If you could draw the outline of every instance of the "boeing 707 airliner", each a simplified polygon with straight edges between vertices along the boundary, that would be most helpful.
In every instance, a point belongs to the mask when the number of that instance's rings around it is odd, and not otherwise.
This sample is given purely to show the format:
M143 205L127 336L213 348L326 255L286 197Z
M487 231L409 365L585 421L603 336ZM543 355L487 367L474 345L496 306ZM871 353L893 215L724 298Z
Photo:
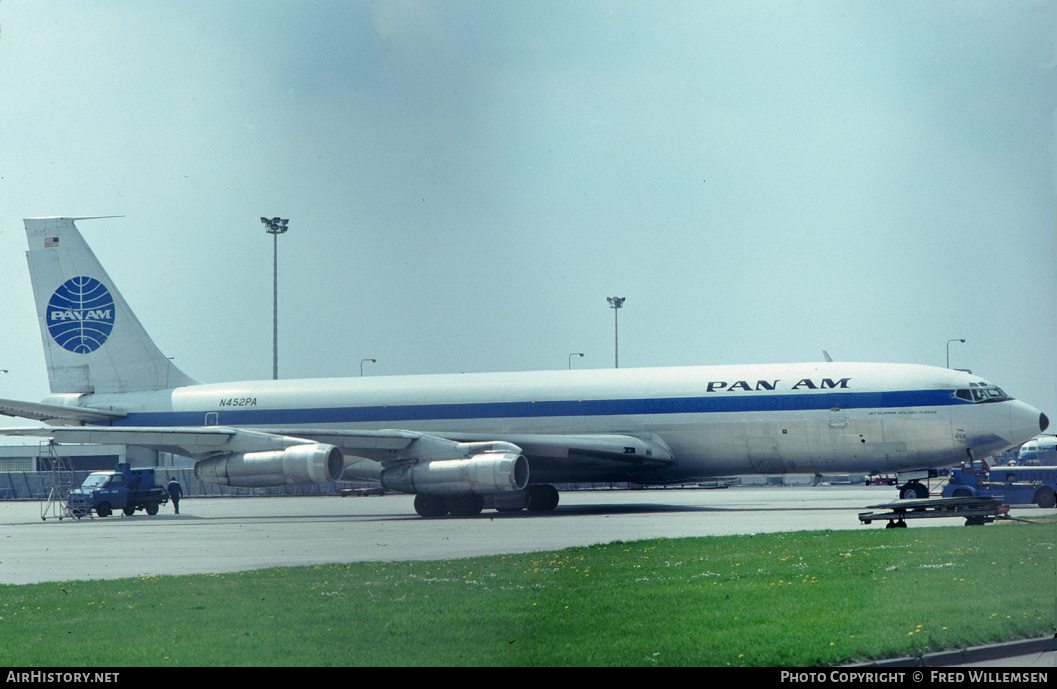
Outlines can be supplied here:
M75 226L75 217L25 219L29 250L27 254L52 394L39 403L0 400L0 413L43 421L47 426L3 431L8 434L48 436L61 443L122 443L149 447L194 458L197 478L220 485L255 487L370 480L396 491L415 494L415 510L424 517L477 515L482 509L547 511L558 505L557 482L679 483L723 476L754 474L888 473L900 476L902 497L927 497L920 480L938 468L988 456L1032 439L1049 425L1046 415L973 373L917 365L829 362L790 364L496 373L202 383L185 374L158 350Z

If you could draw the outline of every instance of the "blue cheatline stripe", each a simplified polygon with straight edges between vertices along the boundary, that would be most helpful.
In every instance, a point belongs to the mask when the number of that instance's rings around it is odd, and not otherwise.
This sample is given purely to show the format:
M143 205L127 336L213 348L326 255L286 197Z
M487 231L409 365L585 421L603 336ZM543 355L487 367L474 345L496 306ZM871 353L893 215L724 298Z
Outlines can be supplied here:
M114 425L141 426L196 426L203 425L206 413L217 413L220 425L324 425L338 423L391 423L445 420L676 414L771 411L798 411L831 409L838 406L843 409L923 407L969 404L955 397L953 389L881 392L722 396L679 398L473 403L277 409L255 408L208 410L188 412L134 412Z

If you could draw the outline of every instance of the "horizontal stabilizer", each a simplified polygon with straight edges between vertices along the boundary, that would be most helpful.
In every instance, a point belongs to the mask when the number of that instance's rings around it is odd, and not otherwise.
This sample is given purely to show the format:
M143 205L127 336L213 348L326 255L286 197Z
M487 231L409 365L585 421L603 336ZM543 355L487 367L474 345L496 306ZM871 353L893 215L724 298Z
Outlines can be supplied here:
M105 423L126 418L126 413L80 407L34 403L12 400L0 399L0 414L8 416L24 418L45 422L70 424Z
M141 446L200 459L226 454L281 451L297 445L313 444L303 437L293 437L247 429L197 426L191 427L72 426L0 428L0 435L42 437L48 437L61 444L124 444Z
M142 427L59 426L55 427L0 428L0 434L14 436L48 437L61 444L126 444L163 449L176 448L188 456L204 455L225 449L225 445L235 436L246 432L222 427L190 427L186 428Z

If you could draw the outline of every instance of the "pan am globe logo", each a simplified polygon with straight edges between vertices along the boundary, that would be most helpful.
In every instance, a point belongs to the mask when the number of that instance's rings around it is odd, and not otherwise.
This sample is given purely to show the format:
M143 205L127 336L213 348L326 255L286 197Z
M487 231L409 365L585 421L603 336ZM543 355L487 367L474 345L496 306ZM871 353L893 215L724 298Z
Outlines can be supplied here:
M70 278L54 292L47 306L47 328L54 340L63 348L74 353L85 354L95 351L105 343L113 330L115 318L114 298L99 280L85 276Z

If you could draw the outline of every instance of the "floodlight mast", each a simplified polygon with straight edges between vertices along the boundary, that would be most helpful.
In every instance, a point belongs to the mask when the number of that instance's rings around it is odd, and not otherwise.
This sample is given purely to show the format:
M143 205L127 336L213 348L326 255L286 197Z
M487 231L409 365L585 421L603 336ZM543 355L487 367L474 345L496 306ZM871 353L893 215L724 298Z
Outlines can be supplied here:
M619 358L618 339L619 341L618 316L619 310L627 299L623 297L607 297L607 300L614 311L615 325L615 368L619 368Z
M277 327L277 235L287 233L289 220L277 217L271 218L260 217L261 222L266 225L266 232L273 235L273 380L278 380Z
M947 368L950 369L950 343L955 342L965 343L966 339L956 338L954 339L949 339L946 344L947 356Z

